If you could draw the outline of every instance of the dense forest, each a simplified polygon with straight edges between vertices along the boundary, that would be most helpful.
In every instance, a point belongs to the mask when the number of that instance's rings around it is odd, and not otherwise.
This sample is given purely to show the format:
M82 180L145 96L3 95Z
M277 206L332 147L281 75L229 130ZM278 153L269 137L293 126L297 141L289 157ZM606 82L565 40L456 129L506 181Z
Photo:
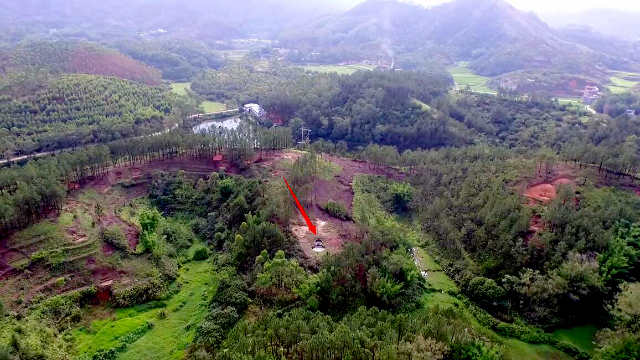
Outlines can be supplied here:
M123 53L137 60L162 71L163 78L173 81L179 81L188 82L199 71L203 69L217 69L224 64L224 61L217 52L212 51L206 44L194 41L176 40L159 40L155 41L151 40L145 41L123 40L114 43L113 46Z
M45 87L26 99L3 96L0 101L0 126L2 133L2 156L6 157L80 146L88 143L113 141L128 137L139 136L161 131L170 125L165 122L176 102L175 96L161 88L143 85L116 78L87 75L68 75L51 79Z

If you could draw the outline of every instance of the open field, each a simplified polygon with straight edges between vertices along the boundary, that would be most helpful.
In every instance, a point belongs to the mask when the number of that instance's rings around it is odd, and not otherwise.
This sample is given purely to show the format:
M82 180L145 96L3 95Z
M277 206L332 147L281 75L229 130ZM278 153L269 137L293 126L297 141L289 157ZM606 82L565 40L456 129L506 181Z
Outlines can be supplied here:
M227 108L225 104L217 102L208 101L204 101L202 104L202 108L203 107L205 112L208 113L217 112L227 110Z
M617 94L629 91L634 87L640 83L640 74L636 73L622 72L614 72L611 77L612 85L605 85L612 93Z
M175 93L179 95L187 95L186 89L190 87L190 83L188 82L184 83L173 83L171 84L172 90Z
M207 101L203 101L202 106L207 114L208 113L217 112L227 110L227 108L225 104L219 102ZM187 82L185 83L172 83L171 86L173 92L179 95L187 95L186 89L188 89L191 83Z
M302 67L306 70L323 73L336 73L342 75L348 75L360 70L373 70L375 67L371 65L357 64L352 65L306 65Z
M475 91L493 93L497 93L486 86L489 78L484 76L478 75L473 73L465 64L462 63L455 66L448 68L449 71L454 78L454 82L455 81L458 88L464 89L467 85L470 86L471 90Z

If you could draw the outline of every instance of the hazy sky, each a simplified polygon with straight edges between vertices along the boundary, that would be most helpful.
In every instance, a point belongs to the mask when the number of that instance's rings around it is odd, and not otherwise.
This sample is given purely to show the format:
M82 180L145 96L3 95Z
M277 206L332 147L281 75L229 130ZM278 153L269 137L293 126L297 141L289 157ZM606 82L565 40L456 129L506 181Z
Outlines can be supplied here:
M640 0L609 0L605 1L599 0L505 0L518 8L525 11L546 12L575 12L592 8L610 8L631 11L640 11ZM436 5L448 0L412 0L406 2L412 2L427 5Z

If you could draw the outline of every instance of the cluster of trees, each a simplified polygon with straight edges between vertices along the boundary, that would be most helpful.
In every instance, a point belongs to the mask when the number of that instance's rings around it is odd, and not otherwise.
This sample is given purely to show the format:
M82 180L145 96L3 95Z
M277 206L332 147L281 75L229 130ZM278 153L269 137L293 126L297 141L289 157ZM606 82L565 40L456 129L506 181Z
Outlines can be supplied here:
M614 240L624 223L638 221L640 200L634 195L605 188L595 188L588 182L578 188L570 187L561 188L557 197L545 208L532 208L525 204L522 196L507 185L521 177L513 170L535 172L533 161L522 163L515 154L502 148L472 147L458 150L414 151L388 157L386 163L418 168L411 180L413 190L400 191L410 195L410 215L420 220L424 230L432 240L429 244L439 253L450 274L470 296L496 315L509 319L518 314L533 322L547 325L573 320L585 311L603 310L605 301L614 297L621 282L630 280L637 276L637 256L632 256L638 249L637 240L621 241L618 246ZM393 207L390 201L393 187L376 186L374 192L390 211ZM533 215L541 217L543 229L536 233L529 230ZM376 152L373 147L364 154ZM393 198L405 198L397 193Z
M217 69L226 63L217 53L213 51L204 43L188 40L154 40L143 41L126 39L114 43L113 46L123 53L137 60L162 71L163 78L174 81L185 82L190 81L193 76L199 71L205 69Z
M361 71L349 76L340 76L336 74L306 73L301 69L278 63L270 64L268 69L256 69L256 63L248 61L223 68L217 72L203 73L195 77L191 87L195 92L213 99L223 100L238 105L250 102L257 102L266 110L274 123L291 124L293 132L302 123L312 129L312 139L323 138L335 141L344 141L352 147L365 146L370 142L393 145L403 148L426 148L453 145L463 145L469 141L468 131L460 124L449 117L427 111L421 103L430 103L448 91L449 79L443 76L418 72L391 72Z
M620 94L613 94L599 98L593 105L593 109L600 113L608 115L613 118L617 118L622 115L626 115L626 110L634 110L636 114L640 114L640 97L632 92L627 92Z
M409 314L394 314L374 308L361 307L356 311L338 320L323 314L302 309L297 309L285 313L280 317L269 314L255 321L243 320L235 326L221 347L225 351L220 351L216 358L224 359L255 358L272 360L279 359L387 359L393 360L426 359L440 360L449 358L500 359L505 349L495 341L483 337L467 325L462 312L451 308L443 309L436 306Z
M145 135L164 130L164 119L170 114L176 101L174 95L159 88L147 86L115 78L89 75L68 75L53 80L43 89L26 99L18 99L6 96L0 98L0 138L2 142L0 150L6 159L16 155L27 155L38 152L75 147L90 143L100 142L104 143L124 138Z
M110 49L94 43L77 41L36 41L14 46L9 50L7 55L0 58L0 65L4 70L3 72L16 72L35 69L40 70L45 70L52 73L77 73L119 77L125 79L139 82L149 85L159 85L161 81L161 73L156 69Z

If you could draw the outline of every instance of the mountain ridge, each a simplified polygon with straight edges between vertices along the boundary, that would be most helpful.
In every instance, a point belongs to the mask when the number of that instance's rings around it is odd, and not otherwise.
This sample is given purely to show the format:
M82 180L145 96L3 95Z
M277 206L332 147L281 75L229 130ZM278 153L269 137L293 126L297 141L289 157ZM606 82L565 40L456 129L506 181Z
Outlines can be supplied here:
M295 48L302 48L312 52L320 52L334 47L342 49L350 48L363 57L383 56L387 53L429 52L437 48L444 57L458 61L469 61L474 71L483 75L494 76L513 71L527 69L553 69L568 73L596 75L604 75L608 67L629 68L632 64L627 58L619 59L574 40L545 23L537 15L519 10L503 0L458 0L428 8L392 0L369 0L340 15L322 19L310 24L305 28L283 33L281 38L283 45Z

